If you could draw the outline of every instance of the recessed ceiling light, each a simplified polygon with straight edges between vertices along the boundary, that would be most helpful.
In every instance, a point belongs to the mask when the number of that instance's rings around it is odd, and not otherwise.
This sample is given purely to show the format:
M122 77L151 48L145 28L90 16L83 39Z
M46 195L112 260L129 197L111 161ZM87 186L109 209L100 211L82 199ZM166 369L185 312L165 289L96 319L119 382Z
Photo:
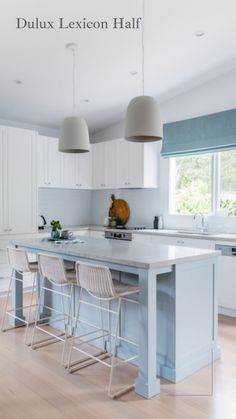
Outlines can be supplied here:
M13 81L16 83L14 84L21 85L23 83L22 80L17 79Z
M197 37L201 37L205 35L205 32L202 30L198 30L195 32L195 36Z
M131 70L130 75L134 76L138 74L138 71L132 71Z

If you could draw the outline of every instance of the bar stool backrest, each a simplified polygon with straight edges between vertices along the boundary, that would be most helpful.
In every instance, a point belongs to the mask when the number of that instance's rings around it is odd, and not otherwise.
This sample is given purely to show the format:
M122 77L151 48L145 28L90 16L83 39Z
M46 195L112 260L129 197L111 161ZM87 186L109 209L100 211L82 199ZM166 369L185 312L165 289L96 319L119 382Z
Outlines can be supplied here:
M44 254L39 254L38 257L39 269L42 275L52 282L58 285L65 284L67 283L67 281L65 269L63 260L61 257L48 255Z
M8 247L7 246L7 251L9 264L11 268L17 271L22 272L30 272L30 268L27 254L24 250L16 248Z
M115 292L112 279L111 273L108 267L89 264L86 264L78 262L76 265L76 270L77 282L80 287L86 289L89 293L94 294L101 297L107 298L111 298L115 296Z

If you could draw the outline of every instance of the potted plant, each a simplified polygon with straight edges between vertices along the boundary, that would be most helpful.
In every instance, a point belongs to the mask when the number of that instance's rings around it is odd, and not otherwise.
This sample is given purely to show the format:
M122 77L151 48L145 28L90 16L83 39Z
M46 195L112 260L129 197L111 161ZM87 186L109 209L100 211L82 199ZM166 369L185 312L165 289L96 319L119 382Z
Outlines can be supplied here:
M58 239L60 236L61 225L59 220L52 220L50 224L51 224L52 229L51 233L51 237L55 239Z
M116 227L117 222L117 218L118 217L113 216L109 217L109 226L112 227Z

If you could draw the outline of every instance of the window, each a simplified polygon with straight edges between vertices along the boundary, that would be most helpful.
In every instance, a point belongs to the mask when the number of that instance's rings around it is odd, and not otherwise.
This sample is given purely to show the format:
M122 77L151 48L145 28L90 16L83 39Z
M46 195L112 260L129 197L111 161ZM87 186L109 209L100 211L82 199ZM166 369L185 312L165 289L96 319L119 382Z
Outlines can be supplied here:
M210 215L215 215L222 211L226 215L232 215L236 216L236 151L227 151L222 153L189 156L171 159L170 182L170 212L175 214L190 215L200 212Z
M219 195L220 202L219 204L220 208L226 211L228 215L232 215L236 216L236 151L228 151L226 152L219 153L219 180L220 178L219 185L220 185L219 190L220 190Z

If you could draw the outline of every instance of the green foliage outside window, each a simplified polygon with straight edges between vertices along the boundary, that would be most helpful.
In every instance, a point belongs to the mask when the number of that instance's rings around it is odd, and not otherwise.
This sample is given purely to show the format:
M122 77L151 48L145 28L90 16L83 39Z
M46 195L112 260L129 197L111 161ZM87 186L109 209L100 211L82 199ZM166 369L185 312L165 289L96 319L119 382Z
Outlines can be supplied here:
M177 213L182 214L194 214L200 212L207 214L211 212L211 185L212 181L211 177L212 171L212 160L211 155L200 155L198 156L184 157L176 159L176 174L175 197L175 208Z

